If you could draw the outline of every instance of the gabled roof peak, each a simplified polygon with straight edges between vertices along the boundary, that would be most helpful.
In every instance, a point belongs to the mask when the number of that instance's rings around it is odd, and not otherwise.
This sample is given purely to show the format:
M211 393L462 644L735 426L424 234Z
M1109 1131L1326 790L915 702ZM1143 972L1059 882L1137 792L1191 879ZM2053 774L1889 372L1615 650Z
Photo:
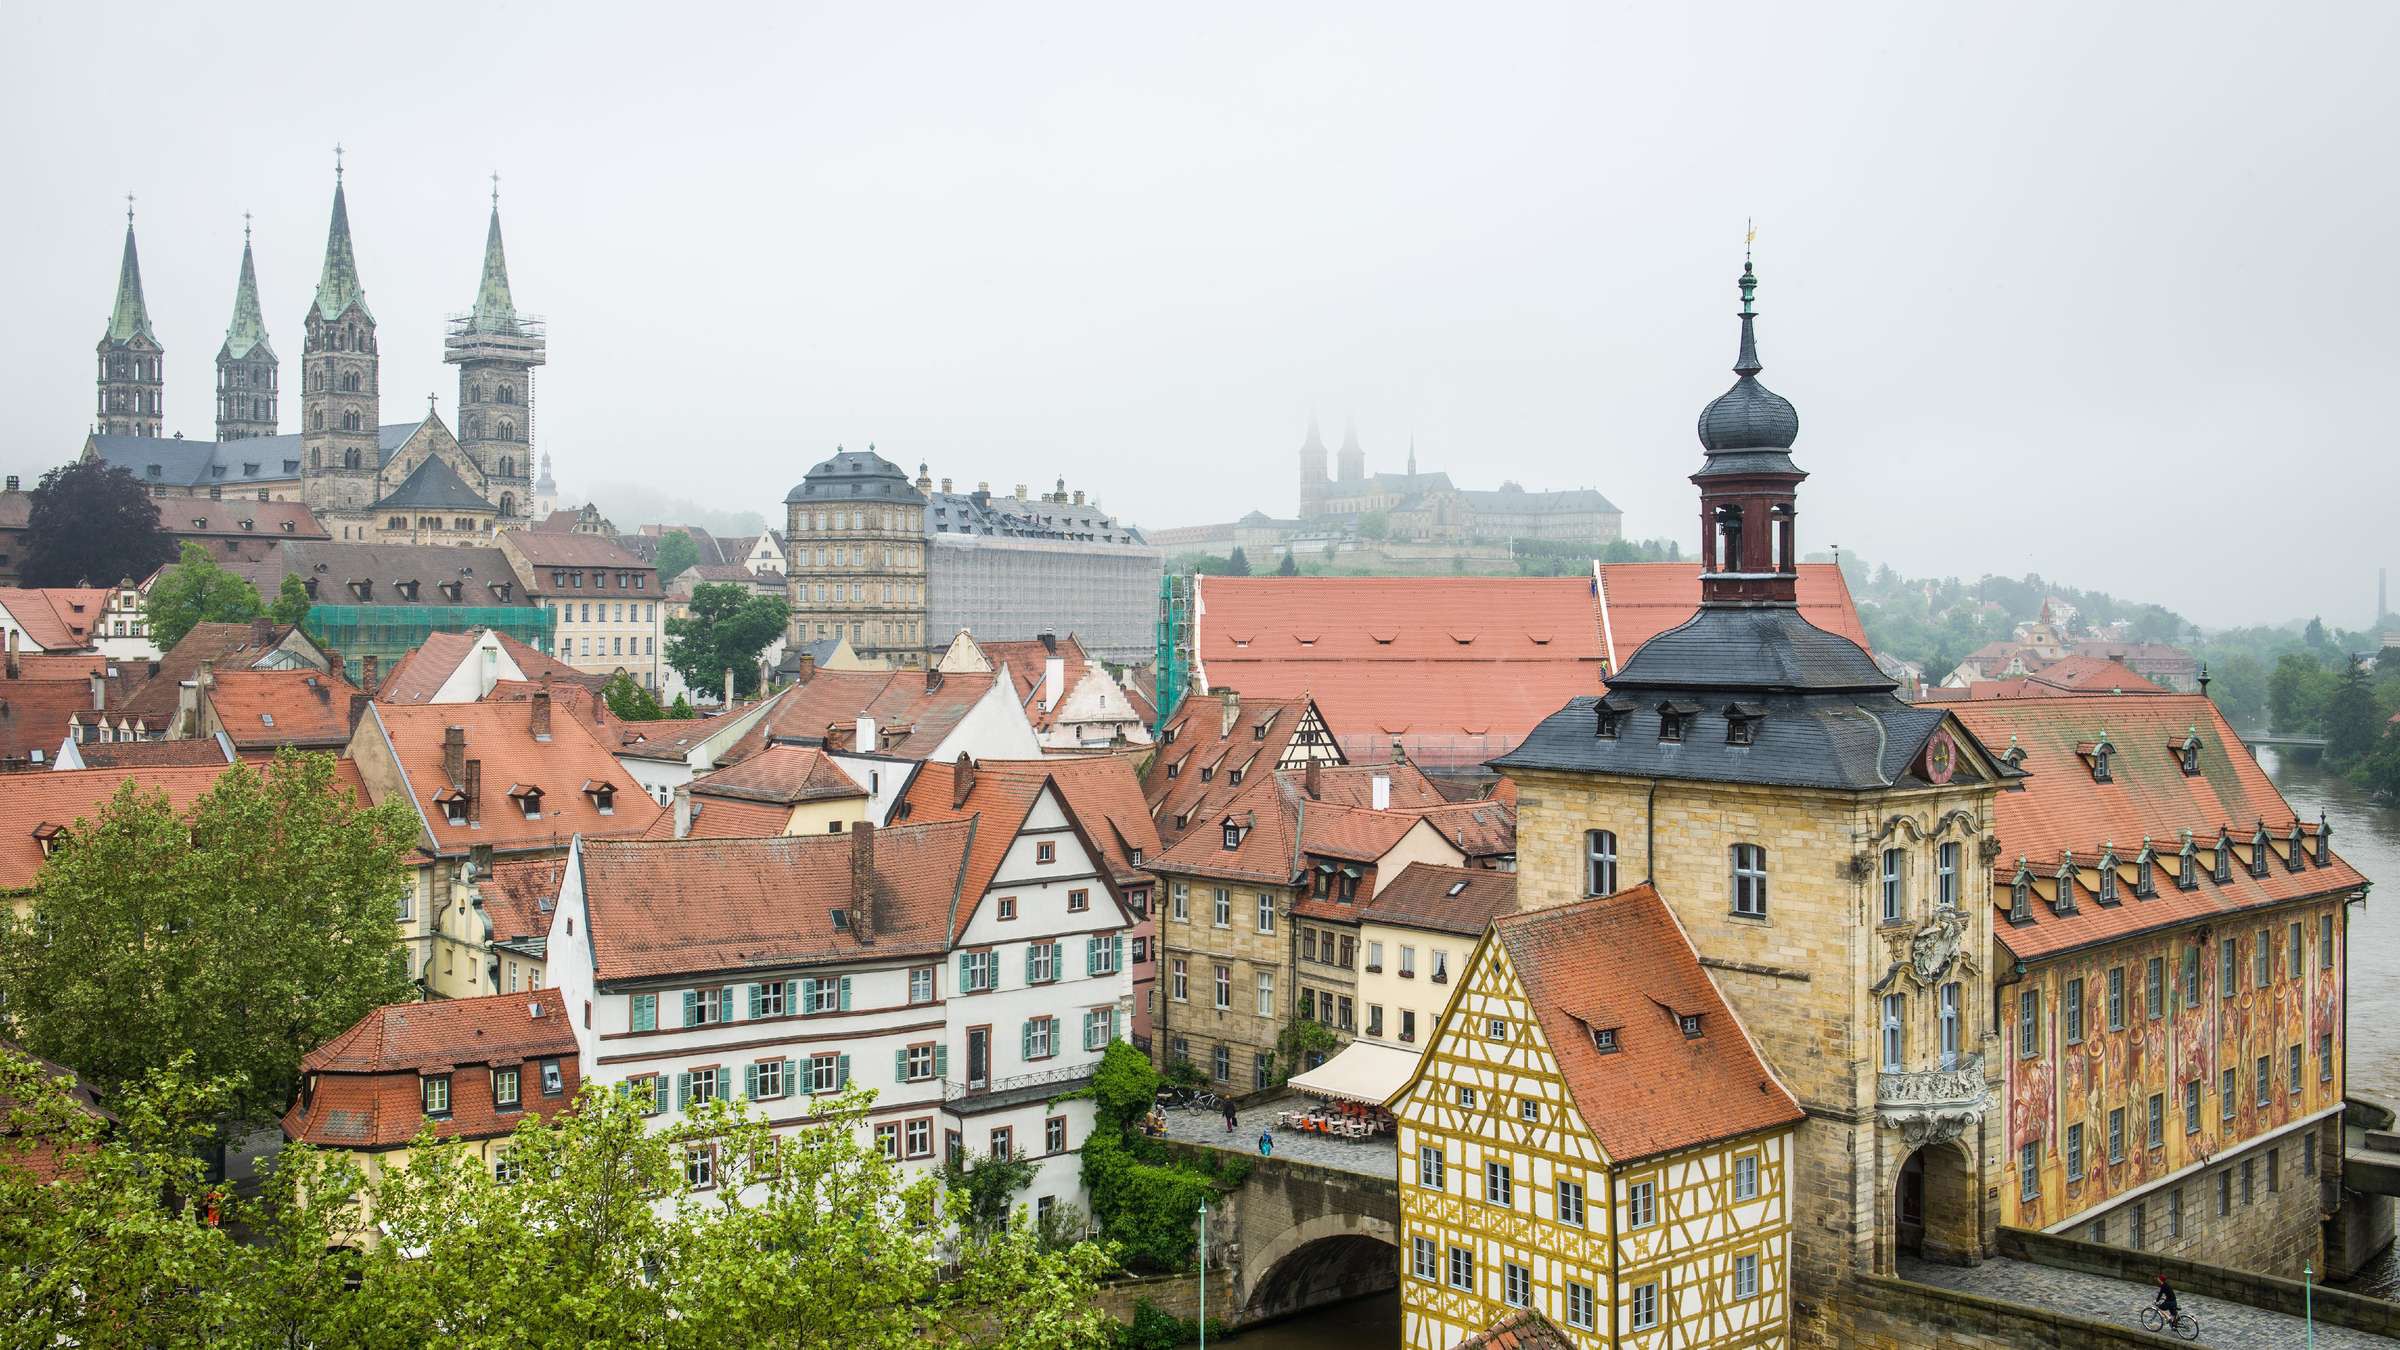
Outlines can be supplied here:
M132 199L129 194L126 229L121 258L119 284L106 336L109 343L123 343L138 337L157 343L147 312L141 279L133 220Z

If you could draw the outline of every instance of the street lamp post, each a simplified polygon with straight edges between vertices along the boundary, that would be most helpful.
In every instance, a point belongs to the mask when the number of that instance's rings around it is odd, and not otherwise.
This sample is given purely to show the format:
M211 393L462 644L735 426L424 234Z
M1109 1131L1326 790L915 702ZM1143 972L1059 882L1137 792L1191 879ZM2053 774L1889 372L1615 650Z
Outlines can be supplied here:
M2312 1350L2314 1345L2313 1312L2313 1262L2304 1262L2304 1290L2306 1321L2306 1344Z
M1207 1200L1203 1195L1199 1209L1199 1269L1200 1275L1198 1297L1198 1342L1201 1350L1206 1350L1206 1321L1207 1253L1206 1231L1208 1214Z

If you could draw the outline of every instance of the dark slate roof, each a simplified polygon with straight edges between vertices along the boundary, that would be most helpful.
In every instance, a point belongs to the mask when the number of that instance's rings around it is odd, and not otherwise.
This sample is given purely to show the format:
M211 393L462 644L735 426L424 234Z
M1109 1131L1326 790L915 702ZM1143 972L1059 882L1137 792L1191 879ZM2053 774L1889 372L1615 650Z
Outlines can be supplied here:
M375 503L375 509L396 508L450 510L491 510L491 504L469 486L445 458L435 455L428 457L392 492Z
M249 578L262 594L275 594L287 572L313 583L317 602L339 606L362 603L348 587L353 580L373 583L369 603L379 605L534 605L500 548L476 545L365 544L285 539L264 550L258 558L228 558L223 565ZM440 587L447 582L460 583L460 599L452 600ZM418 593L412 601L398 582L418 582Z
M929 507L925 521L927 536L968 535L1146 545L1138 528L1122 523L1093 503L1000 497L989 493L936 492L926 494Z
M1705 407L1698 421L1698 435L1709 457L1702 476L1747 472L1799 472L1786 454L1798 435L1798 417L1792 404L1756 379L1763 367L1758 354L1753 306L1757 278L1747 261L1739 284L1742 295L1741 333L1736 366L1737 384Z
M1623 711L1616 738L1597 736L1597 696L1578 697L1536 726L1517 749L1491 762L1496 769L1546 769L1643 777L1864 791L1894 786L1923 786L1911 771L1927 739L1948 715L1942 708L1912 706L1890 694L1777 694L1739 698L1764 713L1752 745L1728 745L1727 706L1737 700L1722 693L1659 694L1645 691L1609 695ZM1661 703L1698 704L1681 743L1659 741Z
M870 450L862 452L841 451L811 468L802 481L787 494L786 503L808 502L827 505L872 502L922 503L924 499L899 467Z
M88 443L103 462L125 468L145 483L190 487L231 486L297 477L303 454L301 434L296 433L221 442L172 437L143 437L107 434L92 434ZM379 463L390 458L423 423L386 424L379 428ZM148 472L151 465L160 466L157 476Z
M1897 687L1856 642L1808 623L1794 606L1704 604L1692 618L1644 643L1608 681L1612 689L1627 691L1657 689L1760 692L1797 691L1885 692Z

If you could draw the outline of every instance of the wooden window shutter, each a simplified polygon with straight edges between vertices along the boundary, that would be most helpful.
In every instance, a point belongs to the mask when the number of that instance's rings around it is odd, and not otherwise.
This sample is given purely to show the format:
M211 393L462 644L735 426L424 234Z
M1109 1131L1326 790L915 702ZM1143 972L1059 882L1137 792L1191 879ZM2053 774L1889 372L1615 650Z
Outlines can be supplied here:
M691 1075L688 1071L678 1072L676 1083L676 1106L678 1110L684 1109L689 1101ZM692 997L687 993L687 998Z
M683 994L683 1025L688 1026L698 1025L698 990L685 990Z
M852 1011L852 977L846 975L840 977L839 992L839 1007L842 1012Z

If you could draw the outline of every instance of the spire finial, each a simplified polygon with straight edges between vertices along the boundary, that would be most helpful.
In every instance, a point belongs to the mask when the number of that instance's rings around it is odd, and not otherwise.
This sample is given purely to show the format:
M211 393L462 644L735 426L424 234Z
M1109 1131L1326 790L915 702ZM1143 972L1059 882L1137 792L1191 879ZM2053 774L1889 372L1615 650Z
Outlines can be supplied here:
M492 186L491 197L493 209L496 213L499 190L500 176L496 170L490 175Z
M135 200L135 195L130 191L126 194L128 226L130 230L134 221L135 212L134 208Z
M244 228L246 248L250 243L252 236L252 213L246 210L243 214L245 223Z
M428 418L431 419L437 416L436 407L436 401L437 397L436 393L428 391Z
M341 181L343 174L343 160L344 148L338 141L333 149L336 156L336 168L337 184Z

